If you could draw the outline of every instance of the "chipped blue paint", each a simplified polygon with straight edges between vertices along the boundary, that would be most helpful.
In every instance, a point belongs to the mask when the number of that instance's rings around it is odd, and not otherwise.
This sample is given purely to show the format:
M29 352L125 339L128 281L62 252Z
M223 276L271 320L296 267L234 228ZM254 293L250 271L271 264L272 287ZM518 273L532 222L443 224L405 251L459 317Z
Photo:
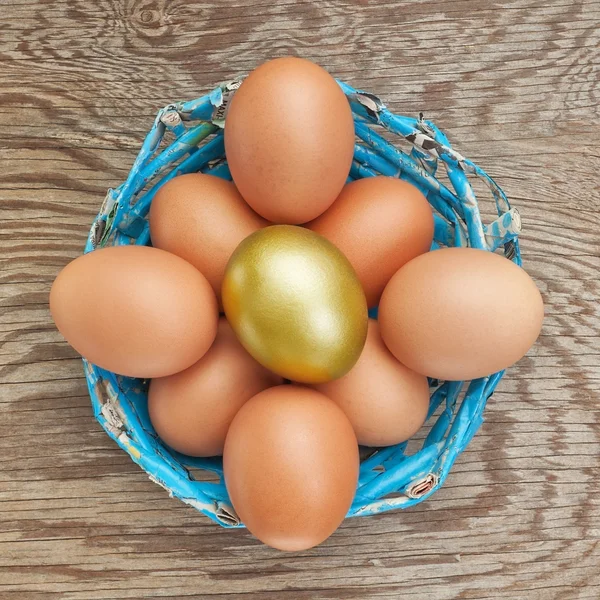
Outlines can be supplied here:
M504 193L482 169L453 149L447 138L431 121L392 114L378 98L339 82L354 112L357 142L349 180L384 175L405 179L422 190L434 209L435 229L432 249L444 246L471 246L493 251L502 247L506 256L517 264L521 264L518 240L521 224L519 212L511 208ZM125 182L113 190L109 190L88 237L85 252L105 245L150 244L147 216L152 200L160 187L177 175L201 171L231 180L224 152L222 124L227 103L240 79L222 85L199 99L169 105L159 111ZM407 443L376 450L362 462L357 491L349 516L369 515L413 505L424 500L443 484L453 464L482 423L484 406L504 373L498 373L470 382L430 382L432 391L429 416L432 426L419 451L407 455ZM110 436L160 485L170 493L225 527L241 526L231 506L224 483L221 458L191 458L170 450L160 442L149 420L147 408L147 382L118 376L84 361L84 367L95 416ZM488 186L499 217L487 226L482 223L477 201L469 180L472 176L479 178ZM412 146L408 153L388 142L376 129L398 135ZM193 477L194 468L212 472L218 481L200 481ZM435 177L440 167L447 172L450 188ZM418 498L413 496L417 487L424 490ZM369 315L376 317L378 311L374 308Z

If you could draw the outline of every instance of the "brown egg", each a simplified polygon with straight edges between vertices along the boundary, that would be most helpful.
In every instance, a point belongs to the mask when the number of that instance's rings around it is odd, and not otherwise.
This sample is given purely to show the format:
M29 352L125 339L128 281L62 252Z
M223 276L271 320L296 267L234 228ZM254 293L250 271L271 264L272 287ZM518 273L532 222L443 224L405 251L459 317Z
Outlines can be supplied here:
M224 452L224 475L230 498L237 513L250 532L263 542L277 549L291 551L305 550L322 542L334 532L349 510L356 490L359 466L358 446L352 427L342 411L333 401L314 390L290 385L269 388L249 400L240 410L232 422L226 440Z
M384 344L380 336L378 323L370 318L366 343L357 364L344 376L334 381L312 386L336 402L348 417L355 431L359 444L369 446L387 446L405 441L417 432L425 421L429 406L429 385L426 377L412 371L397 361Z
M337 199L327 211L306 226L331 240L345 254L354 268L363 286L369 307L377 305L386 284L397 270L410 260L429 250L432 242L434 225L432 210L427 200L418 188L402 180L391 177L378 176L356 180L346 185Z
M194 173L179 176L171 180L160 188L152 203L150 213L150 232L153 246L169 251L185 259L206 276L220 302L221 288L225 267L233 251L243 239L258 229L267 225L266 221L252 210L242 198L233 183L208 174Z
M544 314L543 300L535 284L523 269L498 254L471 248L445 248L419 256L400 269L385 288L379 308L379 321L383 340L396 358L408 367L427 376L444 380L468 380L488 375L506 368L520 359L534 343L540 332Z
M331 205L341 190L348 176L354 149L354 127L352 113L347 99L333 77L318 65L300 58L287 57L273 60L258 67L244 81L233 97L226 116L225 129L225 150L232 176L241 194L254 210L270 221L277 223L300 224L315 218Z
M283 383L283 379L258 364L242 347L226 320L223 316L219 321L217 335L213 344L206 354L195 364L183 371L167 377L153 379L150 385L148 397L149 416L156 431L165 443L181 453L193 456L210 456L222 454L228 428L235 415L244 403L262 390Z
M206 278L190 264L178 257L159 249L141 246L120 246L100 249L75 259L60 272L53 285L50 294L50 309L58 329L72 346L87 359L98 366L122 375L144 378L166 376L187 368L199 360L209 348L216 336L218 313L216 298Z

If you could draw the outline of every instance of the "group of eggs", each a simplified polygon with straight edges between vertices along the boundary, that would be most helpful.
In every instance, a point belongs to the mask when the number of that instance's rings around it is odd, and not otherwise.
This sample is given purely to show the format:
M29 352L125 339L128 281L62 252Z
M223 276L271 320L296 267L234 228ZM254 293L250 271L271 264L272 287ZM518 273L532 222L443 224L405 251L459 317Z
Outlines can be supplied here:
M522 269L497 254L466 248L445 248L430 252L435 224L429 203L417 188L397 178L373 177L346 183L354 151L354 124L348 101L334 79L322 68L304 59L284 58L264 63L248 76L230 101L225 124L225 150L233 182L200 173L177 176L158 189L149 214L152 247L130 245L102 248L74 260L59 274L51 290L50 307L58 328L74 348L94 364L122 375L150 379L147 410L158 435L172 449L191 456L223 455L224 478L234 508L251 532L264 542L282 550L302 550L322 542L339 526L354 500L359 470L358 445L383 446L404 442L424 424L429 406L429 378L463 381L502 370L523 356L539 335L544 309L537 287ZM378 321L368 318L368 308L379 307Z

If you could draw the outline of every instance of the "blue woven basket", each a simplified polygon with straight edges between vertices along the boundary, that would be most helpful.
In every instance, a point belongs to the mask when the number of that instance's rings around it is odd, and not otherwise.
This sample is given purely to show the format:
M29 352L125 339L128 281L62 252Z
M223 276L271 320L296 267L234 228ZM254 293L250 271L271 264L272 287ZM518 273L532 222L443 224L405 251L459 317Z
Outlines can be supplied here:
M510 207L504 193L484 171L452 149L445 135L429 121L394 115L374 96L339 82L353 109L357 139L350 180L380 174L402 178L419 187L427 197L435 212L435 233L433 246L470 246L491 251L503 248L506 256L520 265L518 238L520 221L518 212ZM125 182L117 188L109 191L90 232L85 251L108 245L149 244L148 210L158 187L176 175L198 171L231 179L224 155L223 126L227 104L241 83L239 79L220 85L211 93L193 101L171 104L159 111ZM486 403L502 376L501 372L470 382L431 382L431 396L427 435L414 453L407 452L407 443L363 453L358 488L349 516L374 514L397 508L404 508L424 500L442 484L456 458L465 448L483 421L482 414ZM225 527L242 526L232 507L224 484L221 458L191 458L172 451L160 442L150 422L147 410L147 381L119 376L83 361L95 415L108 434L159 484L169 492ZM494 199L499 217L487 226L483 225L474 192L468 180L469 176L479 178L486 183ZM394 147L381 134L387 132L397 136L407 152ZM436 178L436 170L442 164L448 185Z

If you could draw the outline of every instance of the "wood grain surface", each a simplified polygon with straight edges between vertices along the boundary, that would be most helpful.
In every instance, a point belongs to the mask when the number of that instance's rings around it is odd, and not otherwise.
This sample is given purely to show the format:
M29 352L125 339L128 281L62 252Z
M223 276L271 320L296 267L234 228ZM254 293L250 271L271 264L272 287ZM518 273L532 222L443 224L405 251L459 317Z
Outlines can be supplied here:
M183 0L3 0L0 27L0 599L5 600L87 600L164 597L221 600L297 600L596 599L600 597L600 113L600 0L411 1ZM197 97L217 83L273 57L290 54L312 58L353 85L379 94L394 111L414 115L421 111L443 128L460 151L482 165L503 187L524 218L522 245L526 268L540 285L548 313L539 343L506 376L488 406L486 423L457 463L446 485L429 501L406 511L347 521L327 543L306 553L283 554L262 546L245 531L225 531L159 489L104 433L92 416L80 361L53 327L47 307L48 288L60 268L81 252L89 227L107 188L122 182L158 108L173 100Z

